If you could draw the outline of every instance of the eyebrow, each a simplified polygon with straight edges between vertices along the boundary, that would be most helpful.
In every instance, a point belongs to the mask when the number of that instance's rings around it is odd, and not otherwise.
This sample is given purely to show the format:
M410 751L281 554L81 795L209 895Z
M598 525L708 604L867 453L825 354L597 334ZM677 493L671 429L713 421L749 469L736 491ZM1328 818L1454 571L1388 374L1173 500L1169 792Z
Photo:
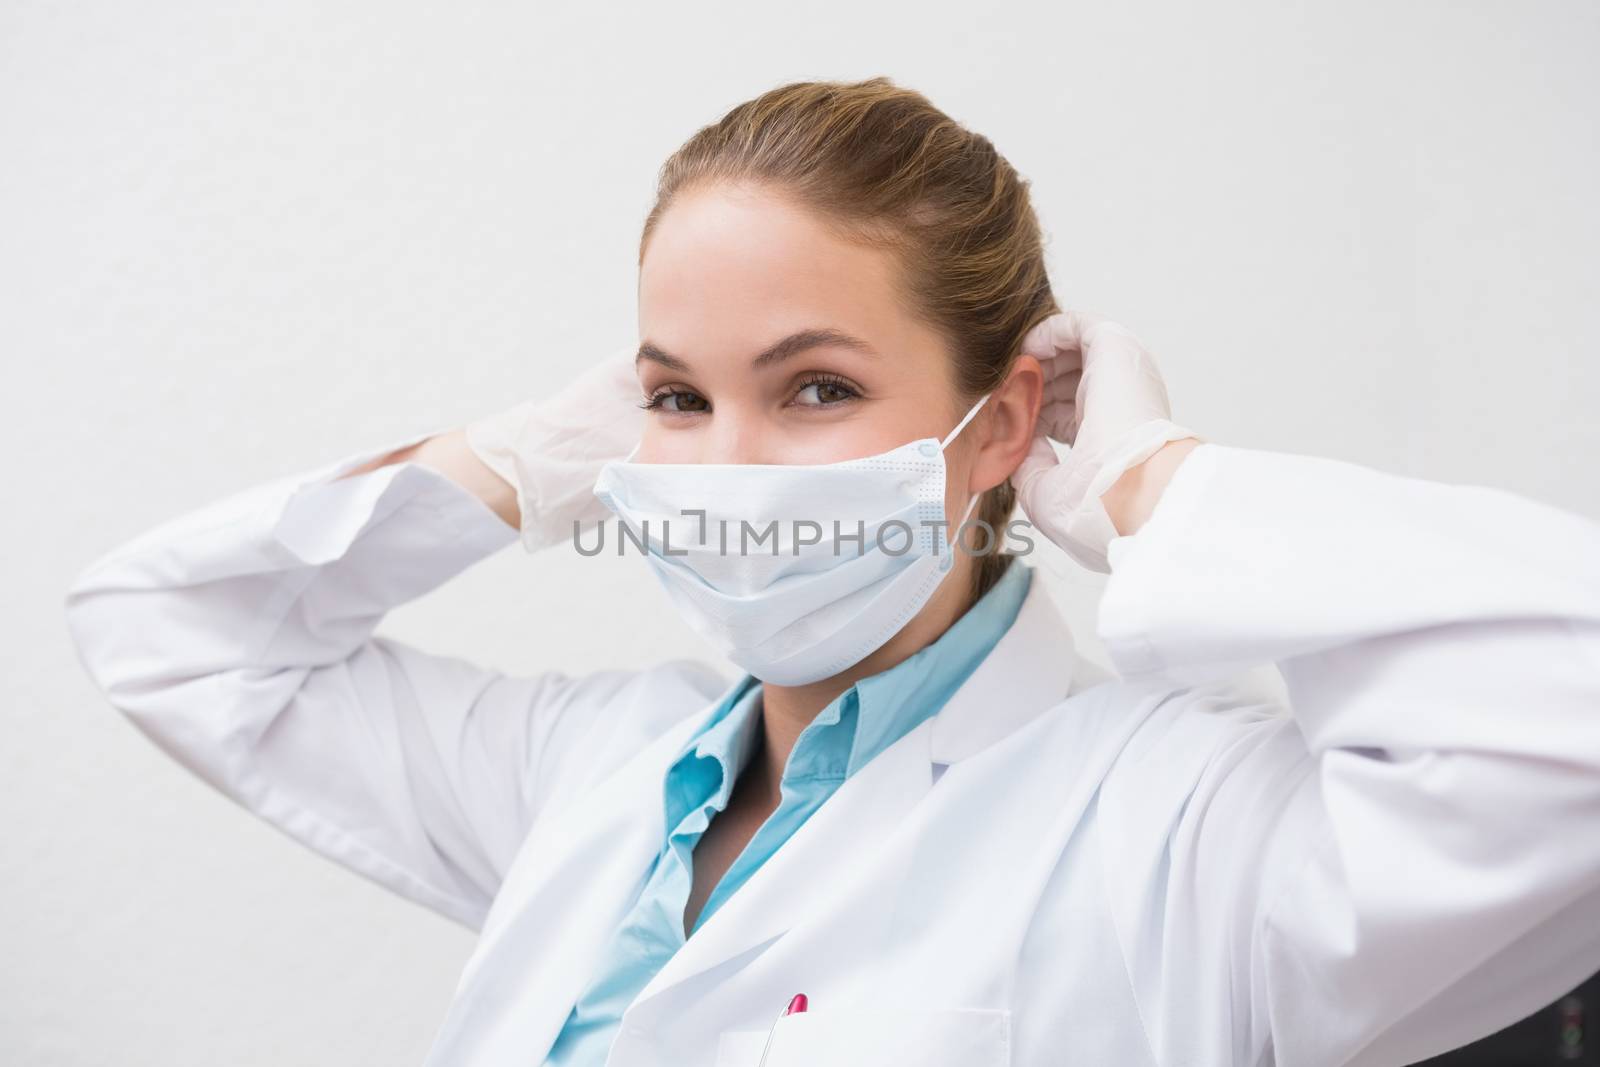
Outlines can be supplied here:
M772 365L809 349L820 347L842 347L873 356L878 355L877 350L864 340L853 335L831 328L810 328L793 333L765 349L752 360L752 367L760 368ZM672 370L686 372L690 370L689 364L681 358L665 351L647 340L639 348L635 361L646 360L658 363Z

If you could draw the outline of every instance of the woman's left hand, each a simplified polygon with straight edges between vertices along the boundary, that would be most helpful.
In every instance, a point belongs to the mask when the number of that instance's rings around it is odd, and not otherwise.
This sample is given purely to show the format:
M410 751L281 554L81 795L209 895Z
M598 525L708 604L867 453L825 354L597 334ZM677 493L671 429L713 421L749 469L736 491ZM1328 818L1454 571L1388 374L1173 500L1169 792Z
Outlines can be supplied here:
M1027 516L1043 533L1085 567L1108 574L1110 567L1105 551L1112 539L1137 529L1185 453L1202 442L1198 435L1172 422L1165 384L1149 352L1129 330L1096 314L1068 311L1054 315L1035 326L1023 340L1021 351L1039 358L1047 379L1033 448L1016 473L1019 500ZM1069 445L1068 457L1059 460L1048 437ZM1114 505L1127 519L1115 523L1107 505ZM1169 442L1185 441L1184 445L1167 448Z

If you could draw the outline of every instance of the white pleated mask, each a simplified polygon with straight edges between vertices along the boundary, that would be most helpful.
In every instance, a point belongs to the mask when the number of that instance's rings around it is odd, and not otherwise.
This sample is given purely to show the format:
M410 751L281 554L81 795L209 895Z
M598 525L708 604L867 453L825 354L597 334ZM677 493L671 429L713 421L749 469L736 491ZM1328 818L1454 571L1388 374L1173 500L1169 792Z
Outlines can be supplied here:
M594 492L644 548L647 561L686 622L738 666L766 683L795 686L823 679L850 667L887 642L924 606L953 565L956 535L978 499L974 493L955 529L949 529L945 509L945 450L990 397L983 396L944 439L924 438L877 455L826 464L657 464L632 462L637 450L602 467Z

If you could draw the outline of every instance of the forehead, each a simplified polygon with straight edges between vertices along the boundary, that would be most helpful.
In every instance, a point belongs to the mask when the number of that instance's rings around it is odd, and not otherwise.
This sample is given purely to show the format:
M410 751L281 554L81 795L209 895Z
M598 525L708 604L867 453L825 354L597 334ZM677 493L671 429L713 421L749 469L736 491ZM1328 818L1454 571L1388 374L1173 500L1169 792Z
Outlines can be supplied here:
M746 347L792 329L826 326L857 334L888 349L907 344L927 345L928 329L905 307L897 260L889 249L843 238L808 209L758 187L718 185L682 193L660 218L644 253L639 279L640 333L666 347L711 348L726 345Z

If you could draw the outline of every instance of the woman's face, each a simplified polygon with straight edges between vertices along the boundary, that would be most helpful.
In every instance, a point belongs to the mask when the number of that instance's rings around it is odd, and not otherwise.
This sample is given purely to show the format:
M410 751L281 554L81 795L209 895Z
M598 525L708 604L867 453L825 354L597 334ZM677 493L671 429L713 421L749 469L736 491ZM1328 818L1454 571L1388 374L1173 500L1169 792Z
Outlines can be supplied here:
M640 355L637 365L641 388L651 403L637 461L680 463L827 463L886 451L913 440L947 435L969 406L955 391L951 354L944 339L903 305L889 252L840 239L801 208L759 189L719 185L682 194L659 220L643 259L639 281ZM987 413L982 411L945 453L953 468L971 450L961 448ZM950 488L958 519L970 490Z
M905 305L891 252L838 238L804 209L760 189L723 185L682 194L658 221L642 261L639 289L641 348L637 365L640 383L651 404L636 461L647 463L828 463L884 452L918 439L946 437L967 411L970 401L957 393L951 353L942 337ZM945 451L947 520L956 528L970 499L1005 480L1023 459L1033 438L1043 381L1038 360L1019 355L1005 381ZM847 672L864 677L931 641L963 611L974 557L958 552L954 571L917 615L885 645Z

